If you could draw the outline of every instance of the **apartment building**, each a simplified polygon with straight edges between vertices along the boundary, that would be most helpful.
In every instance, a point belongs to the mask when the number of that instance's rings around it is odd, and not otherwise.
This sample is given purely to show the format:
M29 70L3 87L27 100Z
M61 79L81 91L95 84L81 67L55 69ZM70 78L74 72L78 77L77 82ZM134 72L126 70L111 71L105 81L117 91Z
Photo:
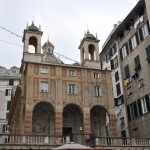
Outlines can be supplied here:
M149 122L150 114L150 93L150 87L149 89L150 83L150 68L149 64L150 52L150 24L149 26L150 18L150 0L140 0L127 16L115 30L111 35L109 39L105 45L101 54L101 59L103 64L105 64L105 59L113 43L116 43L119 67L120 72L119 76L121 88L123 91L124 103L125 109L120 112L128 117L123 116L126 123L128 123L127 126L125 124L125 129L129 130L129 135L132 137L150 137L150 120ZM113 63L117 62L110 56L110 64L112 71L113 69L113 74L112 74L114 82L116 81L116 71L113 66ZM118 124L122 122L122 116L117 116ZM118 90L115 82L114 88L114 92ZM114 100L116 102L116 96ZM118 107L117 105L116 109L117 111ZM103 65L103 69L105 69L104 67ZM116 115L118 112L116 111Z
M1 135L3 133L9 133L8 118L9 120L9 112L10 108L11 100L12 87L19 84L20 79L21 77L19 72L19 68L15 67L16 66L9 68L11 69L8 69L4 68L6 67L0 66L0 131Z
M11 115L9 122L10 128L12 134L24 134L47 135L63 135L68 136L71 134L86 134L95 133L96 136L106 137L107 136L116 136L116 127L115 110L113 101L113 97L111 71L107 70L101 70L100 64L98 39L88 31L84 36L79 46L81 59L81 63L67 64L64 63L55 56L54 45L48 40L41 48L41 39L43 32L32 23L28 28L24 30L23 43L24 43L23 56L21 71L22 76L21 83L17 88L14 97L12 98ZM28 48L31 45L35 47L35 53L30 53ZM83 140L79 137L79 138L73 140L79 143Z

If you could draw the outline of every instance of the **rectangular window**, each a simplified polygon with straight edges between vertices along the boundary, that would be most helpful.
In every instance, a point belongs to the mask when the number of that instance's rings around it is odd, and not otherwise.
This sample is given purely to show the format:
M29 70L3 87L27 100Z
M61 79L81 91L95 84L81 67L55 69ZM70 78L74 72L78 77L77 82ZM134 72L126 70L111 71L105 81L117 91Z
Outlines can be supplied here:
M9 132L9 126L7 125L3 125L3 133L5 133Z
M6 113L6 118L8 121L9 117L9 113Z
M116 56L115 58L111 60L111 70L116 69L118 66L118 57Z
M9 85L14 85L14 79L9 79Z
M101 96L101 88L99 86L95 86L94 88L95 92L95 96Z
M146 49L147 61L149 64L150 62L150 44Z
M110 58L115 55L116 51L117 53L116 44L114 44L109 50L109 54Z
M142 115L148 112L150 112L150 106L149 95L148 94L146 95L142 98L138 100L137 99L138 106L139 114Z
M120 120L120 125L121 129L125 128L125 122L124 117L121 117Z
M117 94L118 97L121 93L120 83L119 82L116 86Z
M133 50L138 46L139 42L138 34L136 32L136 34L132 36L132 37L129 41L130 48L131 52Z
M100 74L96 72L94 72L93 75L93 77L97 79L100 78Z
M68 75L71 76L75 76L75 71L73 70L68 70Z
M10 110L11 101L7 101L7 110Z
M41 83L40 88L41 92L48 92L48 82L46 81L41 81Z
M139 137L138 130L138 128L136 128L132 130L133 137Z
M121 49L120 52L121 61L122 60L126 57L127 57L128 53L129 55L128 44L126 42Z
M134 58L135 66L135 71L138 72L141 68L139 55L138 55Z
M126 65L124 68L125 75L125 79L128 79L130 77L129 66L130 65Z
M119 81L119 75L118 71L116 72L115 73L115 80L116 82Z
M41 73L48 73L48 68L46 67L41 67Z
M149 27L150 29L149 24L147 21L143 26L139 29L140 39L142 42L145 38L146 40L146 36L147 38L150 33L149 30L150 30Z
M69 84L68 91L69 94L75 94L75 84Z
M11 96L11 94L12 90L10 89L6 89L5 94L5 96Z

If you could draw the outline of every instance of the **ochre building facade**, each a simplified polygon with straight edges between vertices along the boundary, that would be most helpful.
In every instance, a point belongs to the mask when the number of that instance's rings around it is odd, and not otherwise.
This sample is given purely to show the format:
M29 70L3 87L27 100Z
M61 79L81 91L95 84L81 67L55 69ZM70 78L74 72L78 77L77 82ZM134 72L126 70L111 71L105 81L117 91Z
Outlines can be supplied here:
M116 122L112 86L111 71L101 70L98 44L99 40L88 31L87 32L81 42L79 47L81 56L81 63L65 64L54 55L54 45L48 41L41 47L41 39L43 32L32 23L31 25L24 30L23 43L24 43L23 56L21 70L21 83L16 90L15 95L12 99L11 112L10 120L9 121L11 134L24 134L47 135L59 135L82 134L80 133L88 134L95 133L95 135L103 137L108 136L116 136ZM35 52L30 54L29 50L29 45L34 46Z

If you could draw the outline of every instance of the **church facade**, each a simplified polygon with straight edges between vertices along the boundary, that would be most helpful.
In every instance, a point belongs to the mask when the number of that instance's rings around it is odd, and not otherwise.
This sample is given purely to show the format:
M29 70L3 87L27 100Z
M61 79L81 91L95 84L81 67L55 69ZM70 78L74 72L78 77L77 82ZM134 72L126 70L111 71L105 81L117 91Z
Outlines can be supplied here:
M57 135L84 134L88 134L95 133L95 135L101 137L112 136L116 136L116 123L112 83L111 75L111 71L101 69L99 54L98 39L88 31L86 33L79 46L81 59L81 63L65 64L54 55L54 45L48 40L42 47L41 45L42 31L32 23L31 25L24 30L23 41L24 45L21 69L21 82L18 86L12 99L10 118L9 122L11 134L24 134L47 135ZM35 52L30 54L29 50L30 45L34 46Z

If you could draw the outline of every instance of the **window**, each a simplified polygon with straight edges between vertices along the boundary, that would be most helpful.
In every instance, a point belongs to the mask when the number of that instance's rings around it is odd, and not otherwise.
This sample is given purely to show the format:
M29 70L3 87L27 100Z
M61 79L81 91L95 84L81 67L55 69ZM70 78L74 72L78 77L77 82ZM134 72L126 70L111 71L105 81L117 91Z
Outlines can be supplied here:
M133 137L139 137L138 128L134 128L132 131Z
M41 81L41 85L40 89L41 87L41 92L48 92L48 82L46 81Z
M150 34L149 29L150 31L149 23L147 22L139 29L140 39L142 41Z
M68 93L71 94L75 94L75 84L69 84Z
M9 79L9 85L14 85L14 79Z
M7 110L10 110L11 101L7 101Z
M75 76L75 71L73 70L69 70L68 73L69 76Z
M130 49L131 51L137 47L139 43L138 34L136 32L136 34L132 36L132 37L129 41Z
M97 79L98 78L100 78L100 74L95 72L93 73L93 77Z
M147 61L149 64L150 62L150 44L146 49Z
M150 105L148 93L146 96L142 98L137 101L138 103L139 114L142 115L150 111Z
M117 107L123 104L124 104L124 98L122 94L120 97L114 99L115 101L115 106Z
M121 117L120 120L120 126L122 130L125 126L125 122L124 117Z
M116 69L118 66L118 57L117 56L112 60L111 61L111 70Z
M5 94L5 96L11 96L11 94L12 90L10 89L6 89Z
M9 117L9 113L6 113L6 118L8 121Z
M48 73L48 68L46 67L41 67L41 73Z
M138 72L141 68L139 55L134 58L135 66L135 71Z
M95 86L94 88L95 92L95 96L101 96L101 90L99 86Z
M127 110L128 118L129 121L138 117L138 113L137 102L136 101L131 104L127 106Z
M3 133L9 132L9 126L7 125L3 125Z
M120 83L119 82L116 86L117 94L118 97L121 93Z
M12 73L15 74L18 72L16 70L12 70Z
M129 53L128 48L128 44L126 42L120 50L120 56L122 61L125 57L127 57L127 56Z
M116 72L115 73L115 80L116 82L119 81L119 75L118 71Z
M109 50L109 55L110 57L114 56L117 51L116 46L116 44L114 44Z
M129 66L130 65L126 65L124 68L125 75L125 79L128 79L130 77Z

